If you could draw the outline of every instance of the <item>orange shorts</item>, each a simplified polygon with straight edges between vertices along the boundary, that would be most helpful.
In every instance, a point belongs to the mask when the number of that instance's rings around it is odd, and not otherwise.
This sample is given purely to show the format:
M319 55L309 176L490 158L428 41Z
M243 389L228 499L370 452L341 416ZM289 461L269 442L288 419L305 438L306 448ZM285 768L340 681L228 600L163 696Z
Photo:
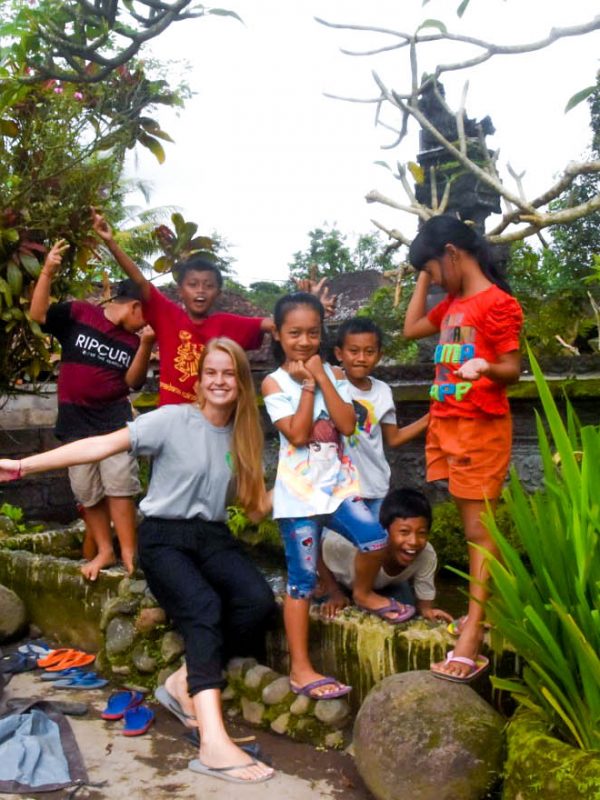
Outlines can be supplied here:
M427 481L448 480L450 493L453 497L476 500L496 500L501 492L510 461L512 436L512 417L507 416L484 419L453 417L444 418L432 416L429 425L426 442Z

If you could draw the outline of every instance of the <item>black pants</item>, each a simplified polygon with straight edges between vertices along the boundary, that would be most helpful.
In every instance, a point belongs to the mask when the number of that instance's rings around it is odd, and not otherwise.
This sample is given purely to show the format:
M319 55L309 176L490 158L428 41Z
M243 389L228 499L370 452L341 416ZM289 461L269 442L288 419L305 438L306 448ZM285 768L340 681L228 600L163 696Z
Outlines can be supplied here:
M205 689L225 687L222 672L223 666L230 657L251 655L260 659L264 653L265 629L276 609L273 593L260 572L241 550L225 524L200 520L176 520L146 517L139 529L139 559L150 589L184 638L189 692L191 696Z

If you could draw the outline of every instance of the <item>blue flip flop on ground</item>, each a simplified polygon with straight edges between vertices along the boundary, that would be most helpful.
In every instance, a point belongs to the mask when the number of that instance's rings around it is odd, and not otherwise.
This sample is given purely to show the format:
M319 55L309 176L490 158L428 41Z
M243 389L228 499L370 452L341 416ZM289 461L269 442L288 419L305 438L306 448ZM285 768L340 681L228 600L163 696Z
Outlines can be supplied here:
M53 685L54 687L62 689L95 689L102 688L108 684L107 680L100 678L93 671L82 675L71 678L66 678L62 680L55 681Z
M130 690L123 690L112 694L108 699L107 704L101 715L102 719L109 720L117 720L123 718L127 711L139 705L143 702L144 696L142 692Z
M153 711L148 707L144 705L138 705L124 712L124 726L121 733L126 736L136 736L144 734L153 723L155 716Z
M88 674L87 670L80 667L71 667L60 671L52 672L45 671L39 676L42 681L55 681L68 678L72 678L83 675Z

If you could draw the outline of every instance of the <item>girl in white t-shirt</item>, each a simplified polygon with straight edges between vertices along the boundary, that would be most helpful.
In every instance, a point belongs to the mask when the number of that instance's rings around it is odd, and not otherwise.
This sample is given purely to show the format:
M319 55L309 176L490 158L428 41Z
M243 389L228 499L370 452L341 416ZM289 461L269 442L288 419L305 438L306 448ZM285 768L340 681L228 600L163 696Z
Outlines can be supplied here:
M288 571L287 592L284 603L284 619L291 660L290 679L292 691L316 699L329 699L347 694L351 689L332 677L322 675L314 669L308 654L309 604L316 584L320 537L324 525L336 531L356 544L354 600L358 606L391 622L399 622L413 615L415 610L373 592L373 582L381 564L381 552L387 541L387 534L362 501L356 471L344 450L343 435L350 435L355 427L355 415L342 371L323 363L320 354L323 308L315 296L298 292L279 299L274 311L274 353L281 366L264 380L262 386L266 409L280 434L279 462L274 492L273 515L278 521L285 548Z

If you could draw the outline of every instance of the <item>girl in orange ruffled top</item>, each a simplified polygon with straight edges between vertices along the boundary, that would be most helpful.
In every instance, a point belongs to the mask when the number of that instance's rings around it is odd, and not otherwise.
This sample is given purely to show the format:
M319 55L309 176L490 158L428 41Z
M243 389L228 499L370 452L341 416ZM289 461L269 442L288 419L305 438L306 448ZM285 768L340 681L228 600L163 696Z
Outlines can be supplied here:
M450 493L460 512L467 542L480 547L469 547L470 596L468 614L461 622L459 640L444 662L433 664L431 669L437 677L467 683L487 667L488 662L480 653L483 631L484 604L488 595L485 553L481 549L496 553L496 547L482 519L487 503L494 509L502 488L510 460L512 432L506 386L518 381L520 373L519 339L523 318L521 309L495 264L485 240L470 227L456 218L444 215L432 218L425 223L410 247L409 260L419 274L415 290L407 310L404 333L409 338L422 338L439 332L440 340L435 352L435 378L431 390L431 418L426 440L427 481L448 480ZM425 310L429 284L440 285L448 295L430 311Z

